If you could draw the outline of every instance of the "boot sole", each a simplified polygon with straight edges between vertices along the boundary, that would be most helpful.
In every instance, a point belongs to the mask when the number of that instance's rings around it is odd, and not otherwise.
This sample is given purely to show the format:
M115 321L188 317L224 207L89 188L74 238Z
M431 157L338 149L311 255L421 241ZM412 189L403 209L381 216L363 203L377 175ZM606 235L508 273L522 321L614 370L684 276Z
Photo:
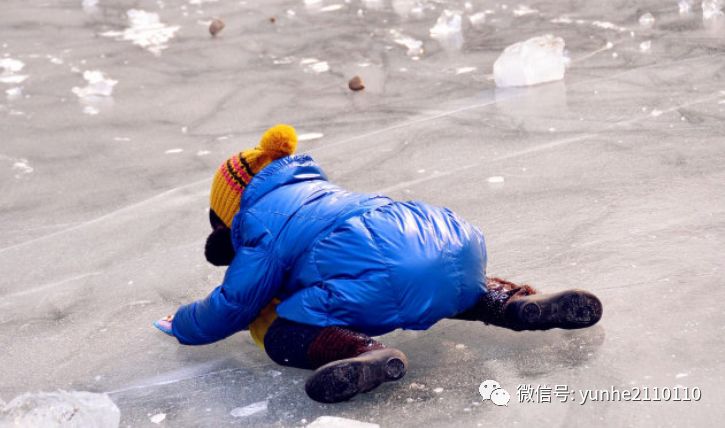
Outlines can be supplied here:
M550 295L531 295L511 303L512 308L510 313L516 321L516 330L545 330L553 328L572 329L577 329L589 327L597 323L601 318L603 310L601 302L595 295L583 290L569 290Z
M360 393L368 392L385 382L396 381L400 379L407 373L407 358L403 353L395 349L381 349L367 352L357 357L348 359L331 362L317 369L313 375L306 382L305 389L309 397L316 401L324 403L336 403L348 400Z

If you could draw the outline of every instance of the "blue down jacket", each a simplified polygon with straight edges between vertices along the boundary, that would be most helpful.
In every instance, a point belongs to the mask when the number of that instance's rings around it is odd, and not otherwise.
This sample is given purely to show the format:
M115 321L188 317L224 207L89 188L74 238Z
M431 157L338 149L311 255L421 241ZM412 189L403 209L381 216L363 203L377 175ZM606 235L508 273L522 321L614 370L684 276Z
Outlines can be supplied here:
M347 326L370 335L379 335L399 328L420 330L428 328L438 321L467 309L487 291L485 283L486 253L484 239L480 231L447 209L434 207L420 202L397 202L386 197L349 192L331 183L309 155L295 155L276 160L257 174L245 190L240 209L232 222L232 238L236 256L227 270L222 284L204 299L181 307L173 320L173 333L183 344L204 344L219 340L246 328L274 297L281 299L276 315L289 320L320 326Z

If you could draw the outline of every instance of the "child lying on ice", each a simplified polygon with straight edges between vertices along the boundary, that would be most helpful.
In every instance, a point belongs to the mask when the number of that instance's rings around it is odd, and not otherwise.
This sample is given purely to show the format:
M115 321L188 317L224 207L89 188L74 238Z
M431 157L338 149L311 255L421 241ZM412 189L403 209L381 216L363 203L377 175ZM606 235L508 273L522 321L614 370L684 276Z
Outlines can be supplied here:
M175 315L156 321L157 328L176 337L181 344L200 345L217 341L248 328L253 338L277 364L315 370L304 386L309 397L320 402L339 402L405 376L408 358L398 349L388 348L373 338L399 328L425 330L443 318L479 321L515 330L575 329L591 326L601 318L602 304L592 293L575 289L549 295L536 293L533 288L486 276L486 251L482 232L449 210L417 202L397 202L386 197L349 192L329 182L320 167L307 155L293 155L297 142L294 128L280 124L266 131L258 147L233 156L219 167L212 182L210 220L213 231L206 242L206 258L215 265L229 265L222 284L204 299L179 308Z

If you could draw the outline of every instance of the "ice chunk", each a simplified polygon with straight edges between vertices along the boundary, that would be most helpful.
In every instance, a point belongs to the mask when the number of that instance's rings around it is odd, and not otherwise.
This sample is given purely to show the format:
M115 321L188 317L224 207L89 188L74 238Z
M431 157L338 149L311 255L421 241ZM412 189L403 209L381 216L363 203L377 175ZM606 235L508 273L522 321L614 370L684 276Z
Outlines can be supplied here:
M639 24L643 27L648 28L652 27L654 25L655 19L653 15L651 13L647 12L640 16L639 20Z
M434 38L448 37L452 33L458 33L462 32L461 17L460 13L448 10L443 10L442 13L437 20L435 25L430 30L430 35Z
M166 419L166 414L164 413L159 413L150 417L150 421L155 424L159 424Z
M98 4L99 0L82 0L82 3L81 3L83 11L88 14L94 14L98 12Z
M568 61L564 54L564 48L565 44L562 38L547 34L508 46L498 58L494 64L493 71L495 81L497 86L502 87L525 86L559 80L563 79Z
M694 0L679 0L678 2L679 14L682 15L690 14L692 6L692 1Z
M646 52L650 51L651 47L651 40L647 40L640 43L639 47L641 52Z
M101 33L101 36L115 38L118 40L126 40L149 51L156 55L160 55L161 51L169 47L167 42L172 39L180 28L179 26L168 26L160 21L158 14L136 9L127 10L127 16L129 23L129 28L123 31L110 31Z
M487 179L487 182L493 184L499 184L504 182L504 177L500 176L492 176Z
M15 87L8 89L4 92L6 92L6 96L9 101L13 101L18 99L22 97L22 87Z
M231 416L236 417L245 417L253 415L267 410L268 402L266 401L259 401L246 406L233 409L230 413Z
M298 135L298 141L307 141L321 138L325 135L321 133L304 133Z
M391 29L390 32L394 42L407 48L407 55L415 59L421 56L424 52L423 47L423 42L406 35L395 29Z
M72 92L76 94L79 98L83 98L97 96L103 96L107 97L112 95L113 89L118 82L105 76L104 73L98 70L86 70L83 74L84 79L88 82L88 85L82 88L76 87L72 88Z
M513 14L518 17L521 16L538 13L539 12L537 9L533 9L526 5L518 5L516 9L513 10Z
M472 26L478 28L482 27L486 20L486 13L484 12L479 12L468 16L468 18Z
M20 83L27 79L28 75L22 75L16 74L24 68L25 64L21 61L11 58L7 57L5 58L0 58L0 83L7 83L11 84L16 83Z
M719 17L723 15L723 10L722 12L723 4L723 0L703 0L701 4L702 7L703 19L711 19Z
M332 416L320 416L308 425L307 428L381 428L378 424L369 423L351 419Z
M325 61L321 61L315 58L304 58L300 61L300 65L304 67L304 71L310 73L321 73L329 71L330 68L328 63Z
M113 401L105 394L77 391L59 391L50 393L24 394L15 398L7 404L0 403L0 426L44 427L118 427L120 420L120 411Z

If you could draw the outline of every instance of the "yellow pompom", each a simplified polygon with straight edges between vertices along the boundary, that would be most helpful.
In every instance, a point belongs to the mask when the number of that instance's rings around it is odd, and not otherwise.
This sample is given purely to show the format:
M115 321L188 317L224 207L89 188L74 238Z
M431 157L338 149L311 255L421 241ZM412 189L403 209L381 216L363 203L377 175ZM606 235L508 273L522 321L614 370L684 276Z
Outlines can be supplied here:
M295 130L292 126L281 124L279 124L267 130L262 137L259 146L260 149L266 152L275 152L279 154L279 157L286 156L294 153L297 145L297 138Z

